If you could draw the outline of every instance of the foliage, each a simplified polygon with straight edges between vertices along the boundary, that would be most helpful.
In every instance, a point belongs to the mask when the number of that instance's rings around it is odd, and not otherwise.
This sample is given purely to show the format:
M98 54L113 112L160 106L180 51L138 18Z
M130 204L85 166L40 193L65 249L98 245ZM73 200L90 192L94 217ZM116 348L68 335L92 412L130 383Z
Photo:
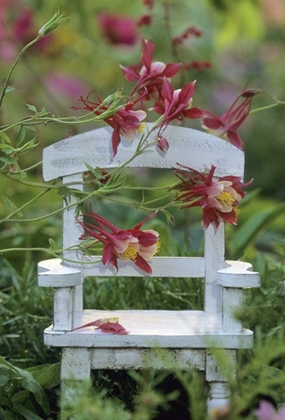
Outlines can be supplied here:
M43 388L50 388L59 384L59 364L34 367L30 371L21 369L7 362L4 358L0 357L0 373L1 371L0 382L1 393L0 402L0 419L29 419L33 420L44 418L50 414L50 409L48 400ZM40 417L36 412L42 413Z

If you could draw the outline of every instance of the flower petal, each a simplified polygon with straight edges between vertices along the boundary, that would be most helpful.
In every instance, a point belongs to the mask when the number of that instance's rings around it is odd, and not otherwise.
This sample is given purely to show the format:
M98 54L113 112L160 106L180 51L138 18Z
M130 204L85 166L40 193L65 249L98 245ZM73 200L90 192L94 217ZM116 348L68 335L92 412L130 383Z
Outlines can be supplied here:
M99 329L103 332L106 333L110 333L115 334L124 335L128 334L128 332L121 324L117 323L110 322L106 322L102 324L97 328Z

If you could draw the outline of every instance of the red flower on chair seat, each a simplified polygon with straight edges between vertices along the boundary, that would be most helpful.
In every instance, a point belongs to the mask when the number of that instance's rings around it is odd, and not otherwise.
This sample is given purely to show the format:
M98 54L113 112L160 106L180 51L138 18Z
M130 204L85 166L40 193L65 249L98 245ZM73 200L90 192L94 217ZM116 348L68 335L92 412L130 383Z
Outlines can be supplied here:
M153 257L159 250L159 233L153 230L141 230L141 225L158 213L155 212L144 219L132 229L126 230L122 230L103 217L91 211L82 216L87 216L93 220L93 223L77 221L84 227L86 233L79 238L83 240L86 239L94 238L95 240L91 246L99 242L103 244L103 248L102 261L104 265L111 264L118 270L117 260L120 260L124 262L133 261L137 267L149 274L153 273L151 267L147 261L151 261Z

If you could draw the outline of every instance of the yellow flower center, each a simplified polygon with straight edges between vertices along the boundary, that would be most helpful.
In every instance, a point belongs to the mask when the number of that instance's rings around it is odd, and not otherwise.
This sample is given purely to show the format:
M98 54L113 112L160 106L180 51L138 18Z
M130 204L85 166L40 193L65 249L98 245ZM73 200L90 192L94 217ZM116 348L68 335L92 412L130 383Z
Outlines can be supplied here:
M229 192L223 191L216 197L219 202L223 205L234 205L232 204L236 201L235 200Z
M131 244L129 244L127 249L122 253L122 257L123 256L132 260L135 260L137 256L138 250Z
M137 131L139 134L143 134L143 133L146 129L146 125L145 123L141 123L139 127L138 126Z
M157 241L156 245L157 249L155 254L154 255L158 254L160 251L161 242L159 241Z

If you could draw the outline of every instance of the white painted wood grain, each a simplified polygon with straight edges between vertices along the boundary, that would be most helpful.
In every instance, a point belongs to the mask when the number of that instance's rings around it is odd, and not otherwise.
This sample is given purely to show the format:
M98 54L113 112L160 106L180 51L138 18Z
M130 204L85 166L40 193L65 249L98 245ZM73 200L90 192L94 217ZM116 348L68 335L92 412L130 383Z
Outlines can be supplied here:
M130 347L153 348L151 347L174 348L249 348L252 344L252 332L244 329L241 333L233 332L229 333L222 330L222 314L207 314L202 311L178 311L142 310L108 311L86 310L75 315L75 327L103 318L118 317L121 324L129 331L128 335L107 334L90 327L84 329L66 333L54 332L51 327L45 331L45 344L56 346L117 348Z
M236 366L236 350L223 349L219 349L214 351L214 352L207 350L206 355L206 378L208 382L226 382L229 376L233 378L235 376ZM219 359L223 363L218 363Z
M140 369L149 369L153 368L158 369L185 369L194 368L200 370L205 370L205 352L200 350L186 349L168 349L154 348L150 349L132 348L117 348L113 349L107 348L93 348L91 351L91 365L93 369L131 369L135 370Z
M242 331L242 324L240 320L236 319L236 314L239 308L241 309L243 302L243 289L223 288L223 330L230 332L236 331L238 332Z
M65 348L62 350L61 373L61 378L64 380L82 380L90 378L91 364L91 356L90 349L86 348Z
M204 298L204 310L208 313L220 313L222 310L222 292L221 288L217 286L217 271L225 266L224 255L224 223L221 223L217 229L211 224L205 231L205 243L204 247L205 263L205 275Z
M152 268L152 277L156 277L193 278L203 278L205 275L205 262L203 257L155 257L149 262ZM124 263L125 262L118 261L118 273L112 265L104 265L100 262L102 257L86 257L85 255L83 262L90 262L87 264L82 264L82 269L85 277L90 276L104 276L141 277L147 277L148 275L137 267L132 261ZM90 263L94 262L94 264Z
M166 154L153 146L146 152L136 157L128 166L135 167L169 168L174 167L179 163L200 171L210 168L212 164L217 166L216 176L230 175L243 176L244 166L244 153L234 146L221 139L197 130L169 125L163 135L168 139L170 147ZM104 128L100 128L65 139L45 148L43 152L43 178L47 181L87 170L86 163L93 167L112 168L122 165L132 157L138 144L138 139L131 142L124 142L119 145L118 152L115 158L112 158L111 137L111 131ZM149 142L156 140L157 131L150 135ZM153 125L149 123L147 128L151 129Z
M248 263L239 261L226 261L227 265L226 267L219 270L218 269L217 278L218 285L229 288L243 288L260 287L260 276L258 272L252 272L252 265Z
M54 310L53 329L56 331L63 331L70 330L73 326L73 295L74 287L66 287L62 288L54 288Z
M66 266L59 257L54 259L52 259L41 261L38 265L38 285L42 287L53 287L57 288L64 287L69 287L81 284L81 272L80 268Z

